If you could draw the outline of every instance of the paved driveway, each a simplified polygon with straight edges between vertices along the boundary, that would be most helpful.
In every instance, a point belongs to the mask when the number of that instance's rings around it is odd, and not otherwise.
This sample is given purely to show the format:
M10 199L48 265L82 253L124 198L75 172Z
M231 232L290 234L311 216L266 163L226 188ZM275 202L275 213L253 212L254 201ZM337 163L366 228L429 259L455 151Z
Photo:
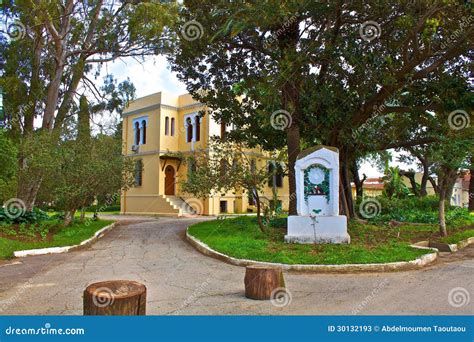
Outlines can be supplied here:
M304 315L369 314L393 315L398 314L474 314L474 246L469 247L459 254L447 257L428 268L418 271L386 273L346 274L307 274L285 273L287 286L292 295L292 303L283 307L275 307L268 301L256 301L245 298L243 294L243 281L245 270L202 255L184 241L184 231L187 226L202 219L168 218L151 219L129 218L90 247L64 254L40 256L15 259L0 264L0 314L82 314L82 292L89 283L108 279L131 279L144 283L148 289L147 313L160 315L179 314L219 315L226 314L300 314ZM448 299L451 289L456 289L458 295L453 297L454 303L465 304L459 307L451 306Z

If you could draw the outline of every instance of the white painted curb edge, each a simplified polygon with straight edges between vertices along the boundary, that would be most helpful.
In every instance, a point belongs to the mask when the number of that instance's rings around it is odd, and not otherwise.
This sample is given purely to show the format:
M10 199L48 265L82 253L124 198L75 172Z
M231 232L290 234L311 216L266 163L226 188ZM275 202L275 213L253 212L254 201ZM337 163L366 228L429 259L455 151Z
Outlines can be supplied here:
M24 250L16 251L12 254L16 257L23 257L36 255L53 254L64 253L78 247L83 246L90 243L103 236L105 232L115 227L116 223L115 222L101 229L94 233L92 237L83 241L79 244L71 246L58 247L54 247L38 249Z
M470 237L470 238L461 241L456 244L449 244L449 246L452 252L456 252L461 249L466 247L472 244L474 244L474 237Z
M431 263L437 259L438 255L438 249L430 248L415 246L411 246L415 248L432 250L432 253L425 254L416 259L408 261L384 263L358 264L325 265L313 264L283 264L279 263L263 262L245 259L240 259L234 258L214 250L206 244L189 234L188 230L186 230L186 238L189 243L199 251L204 254L237 266L261 265L266 266L274 266L279 267L285 270L309 272L331 273L340 272L375 272L398 271L404 271L408 270L419 269Z

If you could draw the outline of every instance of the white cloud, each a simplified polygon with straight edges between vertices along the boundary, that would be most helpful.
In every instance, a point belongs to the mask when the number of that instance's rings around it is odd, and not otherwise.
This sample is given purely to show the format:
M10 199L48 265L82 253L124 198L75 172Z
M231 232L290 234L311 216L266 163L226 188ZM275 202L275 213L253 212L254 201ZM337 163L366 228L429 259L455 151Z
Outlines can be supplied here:
M128 77L137 89L136 94L138 98L161 91L166 91L178 94L182 94L187 92L184 84L179 81L176 76L169 68L167 60L164 56L159 56L150 58L141 63L133 58L124 58L111 63L104 67L101 74L104 76L108 73L112 74L120 83Z

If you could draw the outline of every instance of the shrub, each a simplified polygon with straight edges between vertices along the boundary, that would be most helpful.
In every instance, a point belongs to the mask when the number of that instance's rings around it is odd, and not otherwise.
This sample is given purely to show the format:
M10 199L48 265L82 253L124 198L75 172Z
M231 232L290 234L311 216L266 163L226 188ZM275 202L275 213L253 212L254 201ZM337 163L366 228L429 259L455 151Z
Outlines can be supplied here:
M380 212L377 216L368 219L370 222L379 223L387 222L393 220L403 222L410 222L434 224L438 223L438 209L439 201L437 196L415 197L399 199L395 198L389 199L383 196L376 197L380 204ZM465 209L447 204L446 207L446 219L448 224L459 225L472 223L473 219L469 217L469 212Z
M4 208L0 208L0 222L3 222L11 224L33 223L37 223L42 221L49 220L49 216L43 211L35 207L32 211L22 211L18 217L12 218L11 215L8 215Z

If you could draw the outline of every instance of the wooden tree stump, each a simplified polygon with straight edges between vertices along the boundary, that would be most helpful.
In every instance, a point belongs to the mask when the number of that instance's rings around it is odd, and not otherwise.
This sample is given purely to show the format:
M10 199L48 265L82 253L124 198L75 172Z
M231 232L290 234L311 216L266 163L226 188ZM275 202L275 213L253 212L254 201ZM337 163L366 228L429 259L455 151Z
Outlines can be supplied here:
M285 283L282 270L282 268L265 266L252 265L246 267L246 272L244 280L245 286L245 296L248 298L260 300L266 300L271 299L273 291L279 288L285 288Z
M113 280L111 281L104 281L91 284L85 289L83 299L83 315L146 315L146 287L138 282L126 280Z

